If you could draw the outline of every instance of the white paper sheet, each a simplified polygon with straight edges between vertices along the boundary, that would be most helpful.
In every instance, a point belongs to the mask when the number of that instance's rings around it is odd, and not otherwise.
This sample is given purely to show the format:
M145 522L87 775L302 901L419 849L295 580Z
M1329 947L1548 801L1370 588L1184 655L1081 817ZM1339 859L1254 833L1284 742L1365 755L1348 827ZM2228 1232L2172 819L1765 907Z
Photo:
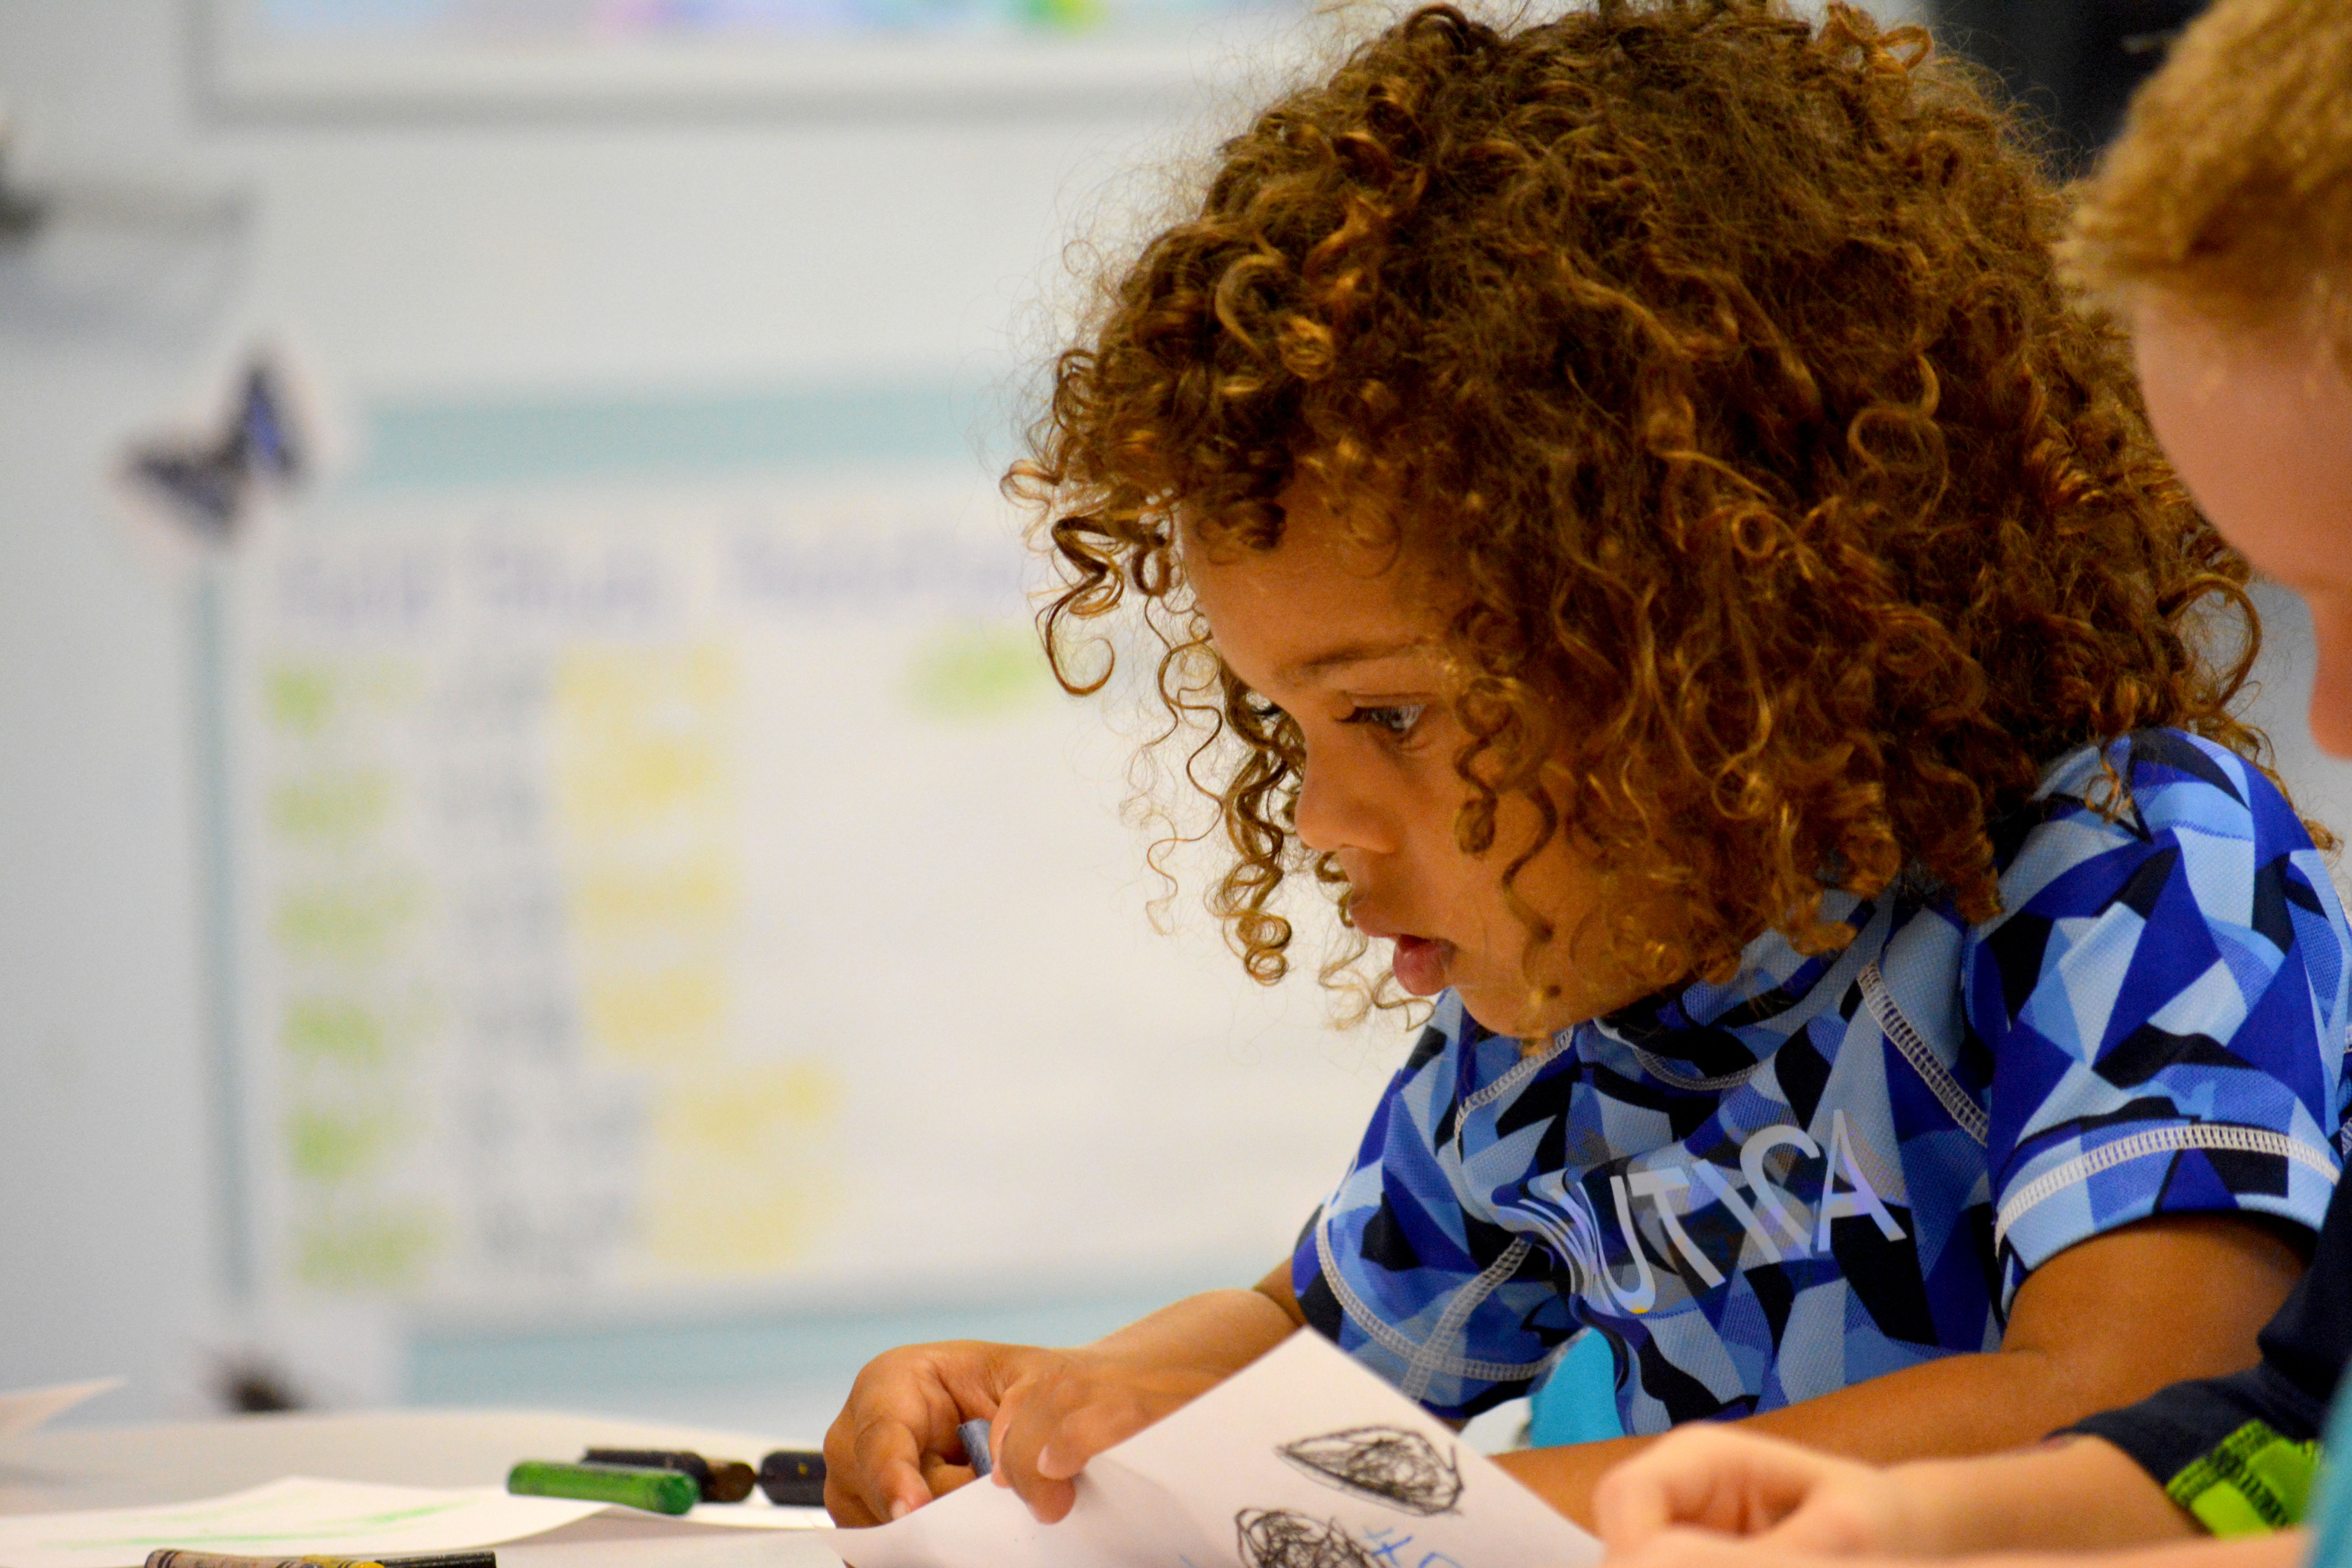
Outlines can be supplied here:
M1304 1332L1173 1415L1093 1459L1078 1480L1076 1506L1061 1523L1039 1526L1009 1489L977 1482L885 1527L824 1532L853 1568L1098 1568L1106 1563L1167 1568L1578 1568L1600 1559L1599 1543L1382 1382L1313 1332Z
M112 1377L92 1381L0 1393L0 1442L36 1429L53 1417L97 1394L122 1385L123 1378Z
M626 1523L608 1514L515 1542L502 1544L497 1548L498 1568L843 1568L837 1554L811 1531L774 1534L743 1531L709 1531L689 1528L660 1532L617 1531L609 1536L595 1532Z
M770 1504L758 1493L740 1503L708 1503L698 1505L688 1515L679 1516L678 1522L747 1530L786 1531L828 1529L831 1519L822 1507L787 1507Z
M443 1489L290 1478L228 1496L160 1507L0 1517L0 1568L135 1568L157 1546L174 1546L260 1555L417 1552L492 1545L539 1534L603 1512L621 1521L630 1533L704 1534L679 1526L719 1525L740 1531L814 1531L828 1523L823 1509L776 1507L759 1498L740 1504L698 1506L689 1515L673 1517L590 1501L513 1496L495 1488Z
M600 1511L602 1503L512 1496L494 1488L451 1489L407 1488L289 1477L223 1498L157 1507L0 1517L0 1564L7 1568L137 1568L156 1547L182 1547L231 1553L280 1555L320 1552L342 1555L434 1552L495 1544L538 1533Z

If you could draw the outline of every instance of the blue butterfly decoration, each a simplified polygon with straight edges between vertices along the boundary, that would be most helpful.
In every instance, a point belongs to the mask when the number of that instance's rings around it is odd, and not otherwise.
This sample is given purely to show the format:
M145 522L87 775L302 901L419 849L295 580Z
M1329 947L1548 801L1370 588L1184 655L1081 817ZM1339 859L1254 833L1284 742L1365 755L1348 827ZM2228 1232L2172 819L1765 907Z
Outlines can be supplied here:
M236 532L257 489L263 485L285 487L301 479L307 468L306 445L293 423L278 371L266 360L256 359L246 371L239 402L227 431L212 442L163 441L134 447L127 466L131 480L162 500L199 535L210 542L225 542Z

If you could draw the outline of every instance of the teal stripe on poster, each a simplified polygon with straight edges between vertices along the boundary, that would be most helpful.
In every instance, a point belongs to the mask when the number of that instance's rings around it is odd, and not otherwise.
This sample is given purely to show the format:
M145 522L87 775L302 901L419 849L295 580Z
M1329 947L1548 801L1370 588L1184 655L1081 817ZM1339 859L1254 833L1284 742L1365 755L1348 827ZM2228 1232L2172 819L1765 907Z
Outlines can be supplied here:
M909 465L935 468L965 463L992 472L1010 446L1006 422L986 397L971 390L936 384L847 386L635 398L386 402L370 408L362 466L343 488L349 493L520 485L604 478L711 476L764 471L823 472Z

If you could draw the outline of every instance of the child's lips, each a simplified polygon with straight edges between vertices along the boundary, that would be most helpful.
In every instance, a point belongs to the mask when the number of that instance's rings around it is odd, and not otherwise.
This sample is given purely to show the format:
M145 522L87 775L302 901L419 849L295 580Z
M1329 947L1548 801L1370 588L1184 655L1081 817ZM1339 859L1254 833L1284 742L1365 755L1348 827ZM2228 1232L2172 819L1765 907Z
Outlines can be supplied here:
M1351 921L1370 939L1391 941L1395 945L1391 965L1397 981L1409 994L1420 996L1433 995L1445 988L1447 969L1454 952L1454 944L1444 940L1395 930L1373 910L1359 907L1350 910Z
M1392 958L1392 973L1404 990L1417 996L1431 996L1444 989L1446 970L1453 945L1441 940L1403 933L1394 935L1395 950Z

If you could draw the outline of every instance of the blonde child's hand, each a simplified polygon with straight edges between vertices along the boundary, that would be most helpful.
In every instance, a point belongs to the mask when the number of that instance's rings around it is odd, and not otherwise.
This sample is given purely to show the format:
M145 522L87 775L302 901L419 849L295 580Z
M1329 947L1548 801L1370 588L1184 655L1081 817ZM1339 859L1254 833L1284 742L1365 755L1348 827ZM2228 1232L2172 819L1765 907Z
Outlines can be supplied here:
M2252 1537L2170 1541L2123 1550L2008 1552L1944 1559L1955 1568L2299 1568L2310 1559L2310 1532L2297 1528ZM1662 1531L1632 1554L1611 1556L1612 1568L1917 1568L1918 1558L1898 1556L1860 1556L1783 1547L1769 1538L1739 1540L1688 1527Z
M1916 1559L1864 1557L1780 1547L1767 1537L1741 1539L1692 1527L1675 1527L1654 1535L1641 1547L1626 1552L1612 1551L1608 1559L1609 1568L1916 1568ZM2038 1568L2076 1568L2054 1560L2042 1564ZM2025 1564L2002 1563L2001 1568L2026 1568ZM2094 1563L2079 1568L2105 1568Z
M1597 1530L1613 1560L1628 1557L1678 1527L1694 1527L1721 1535L1765 1537L1773 1547L1838 1553L1933 1552L1908 1519L1904 1487L1884 1469L1720 1426L1696 1425L1673 1433L1605 1475L1593 1496Z

